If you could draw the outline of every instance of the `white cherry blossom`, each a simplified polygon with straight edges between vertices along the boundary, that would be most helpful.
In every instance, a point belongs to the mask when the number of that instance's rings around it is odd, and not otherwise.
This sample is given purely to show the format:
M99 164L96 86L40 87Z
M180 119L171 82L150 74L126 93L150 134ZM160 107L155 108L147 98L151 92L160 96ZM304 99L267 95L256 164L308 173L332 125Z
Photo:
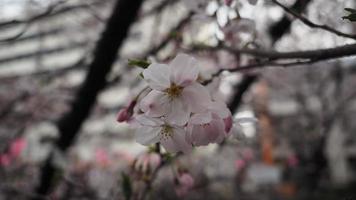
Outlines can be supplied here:
M169 121L165 121L164 119L160 118L154 118L148 117L144 115L139 115L134 119L137 121L138 127L135 134L137 142L144 145L148 145L153 144L159 142L168 152L172 153L181 152L188 153L192 150L192 146L185 140L185 133L184 127L175 124Z
M209 93L205 87L199 83L197 81L199 70L197 66L197 62L194 58L184 54L178 54L174 60L169 65L153 63L148 68L143 71L144 78L152 90L146 97L144 97L140 103L140 108L147 116L154 117L166 116L167 120L181 126L187 123L190 116L191 112L196 113L205 111L207 106L210 102L210 97Z

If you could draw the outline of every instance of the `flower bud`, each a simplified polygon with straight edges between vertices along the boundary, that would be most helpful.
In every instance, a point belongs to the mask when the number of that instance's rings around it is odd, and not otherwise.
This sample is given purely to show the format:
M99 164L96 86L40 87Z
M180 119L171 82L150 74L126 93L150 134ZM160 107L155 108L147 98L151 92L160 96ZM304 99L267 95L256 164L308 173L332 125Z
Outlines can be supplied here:
M133 110L136 104L136 101L134 100L132 100L129 105L129 106L123 108L118 112L117 119L118 122L127 122L131 119L133 114Z

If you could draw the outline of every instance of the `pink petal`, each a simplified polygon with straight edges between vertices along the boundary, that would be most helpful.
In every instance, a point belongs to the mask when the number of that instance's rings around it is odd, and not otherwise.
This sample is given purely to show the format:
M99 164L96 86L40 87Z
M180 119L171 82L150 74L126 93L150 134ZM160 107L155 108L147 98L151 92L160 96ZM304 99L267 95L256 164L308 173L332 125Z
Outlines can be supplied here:
M194 113L201 113L206 111L208 106L211 102L211 98L207 89L202 85L198 83L194 83L184 88L182 92L182 97L184 101L185 105L187 105L189 110Z
M143 71L143 74L144 78L152 89L154 89L162 91L170 86L169 73L170 75L170 68L168 65L162 64L153 63L147 68Z
M153 117L159 117L165 114L166 114L167 111L169 107L169 100L167 96L162 92L156 90L152 90L149 94L142 99L140 103L140 109L147 115Z
M171 73L170 78L171 82L175 83L176 85L185 86L190 84L196 80L197 80L199 72L199 70L197 66L197 62L194 58L189 56L185 54L178 54L173 60L170 64L171 68Z

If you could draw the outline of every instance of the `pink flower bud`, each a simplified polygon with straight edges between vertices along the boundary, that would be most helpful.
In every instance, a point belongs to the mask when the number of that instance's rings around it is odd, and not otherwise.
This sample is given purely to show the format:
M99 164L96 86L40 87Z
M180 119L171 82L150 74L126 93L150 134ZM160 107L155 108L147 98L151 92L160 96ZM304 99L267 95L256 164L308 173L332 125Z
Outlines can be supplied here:
M128 122L131 119L133 114L133 110L136 104L136 101L134 100L132 101L131 101L128 107L125 107L123 108L118 112L117 119L118 122L126 122L124 121Z
M129 120L130 118L127 108L126 107L122 109L118 112L117 119L118 122L124 122Z

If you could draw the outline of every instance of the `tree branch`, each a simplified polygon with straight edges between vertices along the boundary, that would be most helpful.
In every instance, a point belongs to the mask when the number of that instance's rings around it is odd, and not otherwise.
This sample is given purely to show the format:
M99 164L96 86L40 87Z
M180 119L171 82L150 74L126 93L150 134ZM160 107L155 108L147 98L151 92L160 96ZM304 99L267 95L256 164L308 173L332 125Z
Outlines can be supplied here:
M333 28L329 26L325 25L320 25L315 23L311 21L307 18L291 9L285 6L276 0L273 0L271 1L280 7L288 13L292 15L300 20L306 25L312 28L315 28L324 30L337 35L343 37L354 39L356 40L356 35L355 35L344 33Z
M232 53L239 54L245 54L250 55L261 58L266 58L270 60L285 59L304 59L321 60L325 60L338 58L356 55L356 44L347 45L330 48L313 50L300 51L282 52L271 50L250 49L246 48L242 49L238 49L231 47L220 47L222 48Z

